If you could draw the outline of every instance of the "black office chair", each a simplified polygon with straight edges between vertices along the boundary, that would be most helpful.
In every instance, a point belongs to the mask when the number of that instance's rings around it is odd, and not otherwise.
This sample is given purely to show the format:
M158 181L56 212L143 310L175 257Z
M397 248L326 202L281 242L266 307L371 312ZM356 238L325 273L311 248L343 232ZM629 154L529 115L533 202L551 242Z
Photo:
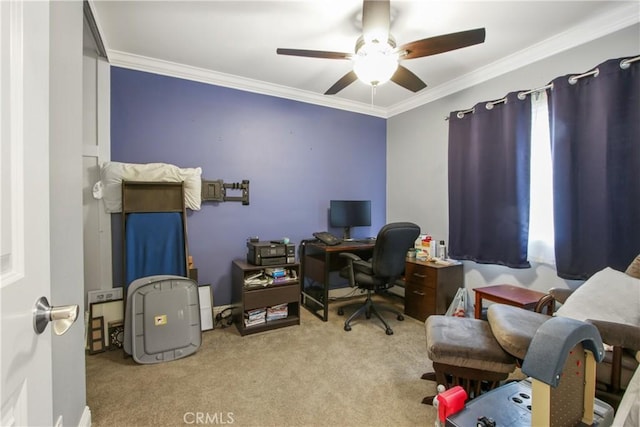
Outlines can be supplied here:
M351 330L350 322L364 312L368 320L372 313L385 325L387 335L392 335L393 331L377 310L389 311L397 315L397 319L401 321L405 319L400 312L394 309L374 304L372 300L372 293L387 289L393 286L403 273L405 268L405 261L408 250L412 247L420 232L420 228L415 224L407 222L399 222L385 225L378 233L371 260L365 261L353 253L340 253L340 256L348 259L348 265L340 271L340 275L348 279L350 286L367 290L367 296L363 305L345 321L344 328L345 332ZM341 316L344 312L341 307L338 312Z

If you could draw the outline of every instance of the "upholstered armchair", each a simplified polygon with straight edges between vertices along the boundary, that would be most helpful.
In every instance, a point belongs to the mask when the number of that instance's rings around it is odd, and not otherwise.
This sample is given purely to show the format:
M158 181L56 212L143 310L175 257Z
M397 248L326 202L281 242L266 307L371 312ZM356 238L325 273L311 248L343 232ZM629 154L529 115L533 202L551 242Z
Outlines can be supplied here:
M539 302L537 310L549 309L551 314L555 308L556 302L562 304L553 315L590 322L596 326L607 348L604 360L596 365L596 396L616 407L638 366L640 347L640 254L624 273L608 268L597 273L575 290L553 289ZM451 377L464 384L475 381L494 387L494 376L506 377L525 357L532 339L539 327L550 319L550 315L501 304L492 304L487 310L487 321L439 316L430 316L425 323L427 340L427 355L433 362L435 374L424 374L423 379L434 379L446 385L444 379ZM474 341L456 336L465 331ZM502 364L487 365L487 361L500 360ZM493 360L479 350L492 353Z
M597 395L602 399L617 405L637 368L640 360L640 323L630 324L597 319L591 319L596 316L585 307L585 312L586 321L594 324L599 331L604 342L607 346L605 360L597 366ZM566 305L574 303L572 294L578 292L565 289L552 288L549 293L555 301ZM628 285L629 289L617 294L617 298L622 304L624 299L635 299L636 304L640 299L640 286L637 281ZM638 255L625 271L626 275L636 279L640 279L640 255ZM635 315L636 321L640 321L640 312L634 313L616 313L616 316L625 316L630 322ZM617 305L604 307L612 312L625 309ZM602 300L599 305L606 305ZM560 315L564 311L561 306ZM580 300L588 301L584 297Z
M538 308L554 306L556 302L562 304L555 314L558 316L569 317L589 322L596 326L607 349L604 361L598 364L596 370L597 396L616 407L639 364L640 340L640 255L637 256L624 273L608 268L597 273L575 290L552 288L547 296L539 303ZM508 306L492 305L488 311L488 320L495 337L505 351L521 360L524 358L531 338L537 329L548 317L539 313L529 312Z

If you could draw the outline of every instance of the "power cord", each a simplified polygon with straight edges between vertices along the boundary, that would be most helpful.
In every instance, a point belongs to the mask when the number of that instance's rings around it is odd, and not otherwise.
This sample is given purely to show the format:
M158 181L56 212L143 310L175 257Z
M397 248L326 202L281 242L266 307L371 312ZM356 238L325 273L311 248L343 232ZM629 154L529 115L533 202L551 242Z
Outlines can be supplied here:
M223 310L217 314L216 313L215 320L214 329L219 327L220 328L225 328L229 326L233 325L232 307L228 307Z

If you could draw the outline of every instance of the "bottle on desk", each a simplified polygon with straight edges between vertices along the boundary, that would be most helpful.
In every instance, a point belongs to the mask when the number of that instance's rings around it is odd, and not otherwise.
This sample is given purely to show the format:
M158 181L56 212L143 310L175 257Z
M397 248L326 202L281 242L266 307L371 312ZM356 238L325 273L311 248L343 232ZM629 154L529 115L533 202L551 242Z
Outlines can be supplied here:
M448 257L446 245L444 240L440 240L438 247L438 252L437 257L443 260L447 259Z

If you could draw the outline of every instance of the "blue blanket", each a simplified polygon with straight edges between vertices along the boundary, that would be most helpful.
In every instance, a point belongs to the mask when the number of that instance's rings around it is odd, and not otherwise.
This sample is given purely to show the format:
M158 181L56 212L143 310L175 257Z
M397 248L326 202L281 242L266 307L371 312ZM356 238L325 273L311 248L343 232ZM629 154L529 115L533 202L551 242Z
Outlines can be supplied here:
M126 287L135 279L155 275L171 275L186 276L186 270L185 237L181 214L176 212L167 213L139 213L129 214L126 221L126 233L125 237L126 245Z

